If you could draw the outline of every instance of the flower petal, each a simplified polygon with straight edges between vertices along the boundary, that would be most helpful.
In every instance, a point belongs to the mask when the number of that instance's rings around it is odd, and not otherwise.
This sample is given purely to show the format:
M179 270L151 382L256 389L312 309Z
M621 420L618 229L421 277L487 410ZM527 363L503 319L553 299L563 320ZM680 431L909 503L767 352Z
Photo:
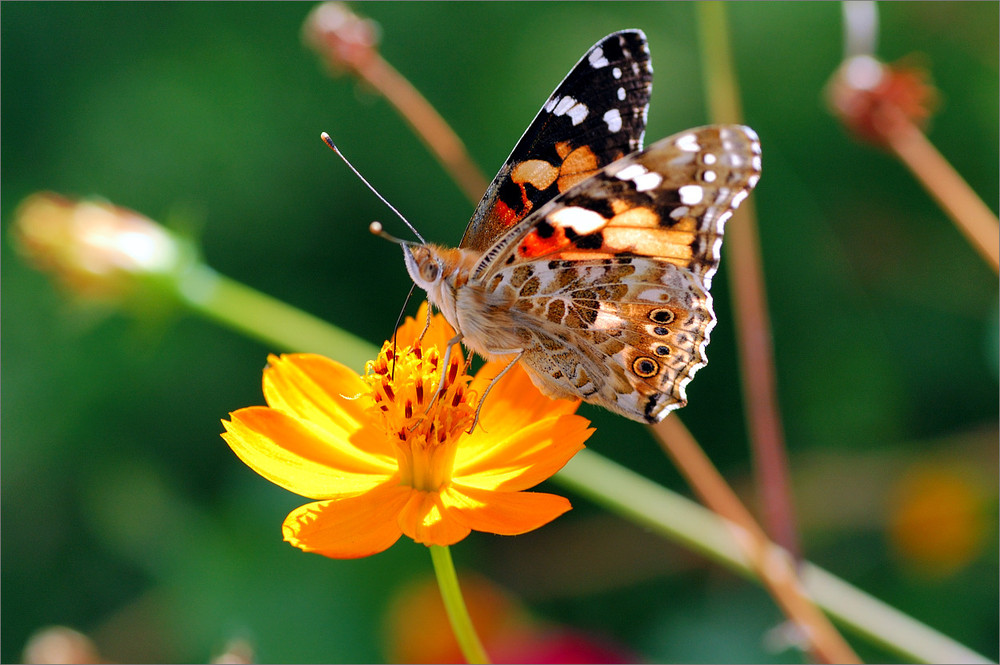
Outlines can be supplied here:
M585 418L575 415L565 415L555 418L547 418L529 425L505 438L476 446L461 445L457 450L452 477L465 485L491 490L517 491L533 487L558 471L580 450L593 431ZM470 437L469 444L478 436L490 439L484 426L481 434L479 429Z
M354 497L310 503L300 507L289 514L282 525L284 540L305 551L318 553L333 558L343 559L364 557L383 551L396 542L402 533L398 525L397 516L412 492L410 488L393 483L386 483L368 492Z
M396 466L378 457L370 455L346 442L323 436L319 430L283 412L266 407L249 407L229 414L233 421L222 421L227 431L221 435L241 460L261 475L284 488L308 498L332 498L338 496L349 496L364 492L383 482L396 471Z
M519 363L504 375L487 397L480 412L480 426L487 431L497 435L518 430L545 417L574 413L580 404L579 400L554 400L542 394ZM493 380L508 364L509 360L489 361L479 370L470 386L471 390L482 396Z
M414 491L406 505L399 515L399 526L403 533L418 543L446 546L451 545L465 538L470 532L470 528L458 520L445 509L438 492L428 492Z
M563 497L551 494L531 492L494 492L454 483L440 494L446 510L471 529L503 535L517 535L539 528L572 508L570 502Z
M370 404L368 387L356 373L340 363L316 354L287 354L280 356L270 355L264 372L263 389L266 401L273 408L286 412L325 430L333 437L345 439L371 421L366 409ZM391 458L393 453L384 437L360 441L358 445L375 445L369 452Z

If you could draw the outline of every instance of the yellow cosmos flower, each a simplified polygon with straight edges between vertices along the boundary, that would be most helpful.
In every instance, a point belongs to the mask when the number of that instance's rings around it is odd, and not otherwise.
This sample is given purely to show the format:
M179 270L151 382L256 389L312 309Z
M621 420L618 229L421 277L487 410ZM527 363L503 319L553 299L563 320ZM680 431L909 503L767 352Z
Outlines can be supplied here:
M362 377L329 358L305 353L270 357L262 385L268 407L250 407L233 412L222 436L244 462L267 479L295 493L315 500L290 513L283 524L284 539L300 549L336 558L358 558L385 550L403 534L422 544L447 546L464 538L473 530L513 536L540 527L571 508L565 497L525 491L556 473L580 448L592 432L586 419L573 414L579 403L543 397L520 367L512 368L490 391L473 434L469 435L480 396L505 364L489 361L474 378L465 374L461 348L453 348L439 397L432 399L440 381L445 344L454 334L442 316L435 316L422 341L417 340L426 317L426 304L416 319L410 319L398 330L395 353L387 341L377 359L369 362Z

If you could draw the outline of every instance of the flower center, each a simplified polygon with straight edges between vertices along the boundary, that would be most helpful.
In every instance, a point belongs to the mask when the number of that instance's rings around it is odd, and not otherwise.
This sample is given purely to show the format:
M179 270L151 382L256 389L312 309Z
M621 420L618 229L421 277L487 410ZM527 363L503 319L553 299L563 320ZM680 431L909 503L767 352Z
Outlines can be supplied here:
M439 491L450 481L458 440L475 420L474 397L467 388L472 378L463 372L464 359L459 349L453 350L442 381L441 359L437 348L404 347L394 352L391 343L386 342L377 358L367 364L364 379L370 388L375 410L380 414L386 433L394 442L401 476L400 482L422 491Z

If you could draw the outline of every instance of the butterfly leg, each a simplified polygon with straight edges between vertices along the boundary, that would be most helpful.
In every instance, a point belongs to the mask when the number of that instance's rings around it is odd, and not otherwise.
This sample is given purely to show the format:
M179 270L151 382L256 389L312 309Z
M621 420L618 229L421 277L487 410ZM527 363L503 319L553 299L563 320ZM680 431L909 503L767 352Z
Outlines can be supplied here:
M417 339L417 344L421 343L431 324L432 316L432 312L433 308L431 306L427 306L427 315L425 325L423 329ZM413 290L411 286L411 294ZM450 351L450 345L448 350ZM461 336L459 334L459 339Z
M442 391L446 386L446 382L448 378L451 353L454 346L461 343L463 337L462 333L458 333L446 343L446 350L443 358L442 367L442 372L436 389L433 394L432 398L428 403L425 413L429 411L431 407L436 401Z
M500 373L495 376L485 390L479 400L475 414L474 422L466 433L472 434L479 420L481 410L488 394L499 380L519 361L524 354L523 350L515 356Z

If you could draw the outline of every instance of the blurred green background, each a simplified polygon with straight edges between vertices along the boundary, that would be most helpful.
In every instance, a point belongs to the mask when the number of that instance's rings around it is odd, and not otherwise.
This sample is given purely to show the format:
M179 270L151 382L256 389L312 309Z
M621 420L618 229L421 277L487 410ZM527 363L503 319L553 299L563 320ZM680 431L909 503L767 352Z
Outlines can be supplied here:
M16 255L8 229L16 203L37 189L104 198L157 219L196 229L209 264L229 275L377 343L388 337L409 284L398 249L368 234L373 218L402 235L401 226L317 138L327 130L370 181L431 240L455 244L472 207L385 101L347 76L332 80L300 39L300 25L312 5L295 3L3 3L0 9L2 216L2 661L18 661L32 631L51 624L71 625L93 637L105 658L120 661L205 661L235 638L249 640L261 662L360 662L387 659L386 611L401 585L431 574L426 549L405 541L368 560L335 561L301 553L281 541L280 522L302 500L264 481L236 459L219 436L219 420L238 407L262 403L260 376L269 348L198 318L179 316L153 325L76 306ZM824 108L822 88L843 57L840 3L739 3L727 7L747 121L763 138L765 172L756 197L776 351L777 374L805 552L809 559L993 659L998 657L997 515L998 279L897 161L850 138ZM382 53L441 111L491 178L546 97L587 48L610 31L635 27L647 32L656 74L647 141L706 122L693 6L686 3L497 3L378 3L353 6L382 25ZM649 661L803 661L764 638L782 616L759 588L572 497L576 509L543 531L513 539L476 534L453 549L461 572L478 572L518 597L538 619L586 631ZM888 62L916 52L942 94L928 137L995 211L998 197L998 3L882 3L879 55ZM714 289L720 322L682 418L730 480L754 506L724 258ZM688 490L641 426L584 406L598 428L590 447L685 494ZM920 516L917 543L892 537L901 514ZM894 657L853 639L865 659Z

